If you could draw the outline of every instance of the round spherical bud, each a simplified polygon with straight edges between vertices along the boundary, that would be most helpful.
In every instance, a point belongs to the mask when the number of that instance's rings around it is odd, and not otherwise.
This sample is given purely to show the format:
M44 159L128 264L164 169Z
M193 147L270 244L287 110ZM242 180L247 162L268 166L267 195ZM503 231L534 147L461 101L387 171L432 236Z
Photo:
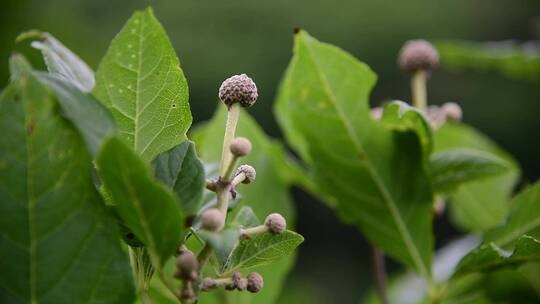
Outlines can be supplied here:
M430 105L427 110L426 115L433 129L437 130L438 129L444 125L446 121L446 116L440 107L435 105Z
M211 231L215 231L220 229L224 224L224 218L220 210L216 208L209 208L202 213L201 218L201 228L205 230Z
M437 67L439 63L439 55L437 51L432 44L425 40L411 40L406 42L400 51L398 59L398 63L401 69L405 71L410 73L414 72L418 70L425 70L430 71Z
M195 296L194 290L193 290L192 286L191 281L186 281L183 287L180 295L182 300L190 300L194 298Z
M256 177L256 173L255 168L249 165L241 165L236 171L235 176L239 175L237 174L243 173L245 174L245 178L243 182L241 183L248 184L252 182L255 181Z
M382 117L383 111L382 107L375 107L371 109L370 114L371 112L371 117L375 120L380 120Z
M233 290L238 288L238 284L241 282L242 278L240 273L238 272L233 272L232 276L231 277L231 283L226 285L225 288L227 290Z
M243 278L245 279L241 279L237 282L236 287L236 289L239 291L245 291L247 288L247 279Z
M198 263L197 259L192 252L188 250L184 250L177 258L176 262L177 270L175 277L188 280L193 280L197 278L197 273Z
M240 137L233 139L230 145L230 150L232 154L238 157L240 157L248 155L251 151L252 147L251 142L246 138Z
M446 119L454 121L461 121L463 113L461 107L456 103L452 102L448 102L443 104L441 109L444 114L446 118Z
M252 106L255 102L258 96L257 88L255 84L252 79L245 74L235 75L225 80L222 84L219 90L219 97L226 105L231 106L235 102L239 102L242 107L248 107Z
M253 272L248 275L247 280L247 289L249 292L256 293L260 291L263 287L264 283L263 278L259 273Z
M268 228L270 232L274 233L279 234L284 232L286 228L286 221L284 217L280 214L278 213L273 213L269 215L268 215L266 219L265 220L265 224Z

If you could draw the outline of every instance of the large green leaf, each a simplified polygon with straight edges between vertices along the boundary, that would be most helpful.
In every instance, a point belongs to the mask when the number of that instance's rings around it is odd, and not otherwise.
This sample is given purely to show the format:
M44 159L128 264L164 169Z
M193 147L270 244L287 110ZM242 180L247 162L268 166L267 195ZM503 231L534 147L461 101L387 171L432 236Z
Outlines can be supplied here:
M148 249L154 266L161 267L176 250L181 242L184 223L180 205L171 192L155 180L151 171L147 164L119 139L114 137L105 142L99 154L97 161L98 169L103 182L108 192L112 197L119 215L123 220L125 224Z
M169 150L162 153L154 160L153 165L156 177L175 192L180 199L181 207L186 215L197 213L202 202L203 194L206 184L205 174L203 165L196 155L194 143L190 141L187 141Z
M62 118L54 98L32 75L26 63L18 56L12 60L16 81L5 90L0 98L0 127L5 133L0 140L0 242L0 303L130 303L134 297L134 290L127 256L120 246L116 224L106 211L102 201L92 182L92 159L85 147L83 140L71 123Z
M484 231L497 225L504 219L508 211L510 196L521 172L515 160L484 135L467 125L456 123L447 123L435 133L435 152L438 153L447 150L459 148L473 149L490 153L506 161L509 169L505 173L485 179L470 182L461 186L449 195L451 216L454 223L461 228L470 231Z
M292 183L302 183L306 180L302 175L301 170L285 155L283 147L278 143L270 139L246 111L242 111L238 125L237 135L250 139L253 148L250 155L241 159L241 163L253 165L257 171L257 180L249 185L238 185L237 190L242 197L234 213L242 212L244 206L249 205L258 218L264 219L267 215L273 212L280 212L287 220L289 230L294 227L294 216L292 200L288 190ZM274 303L279 295L288 273L293 265L295 259L295 255L289 255L269 265L261 266L252 269L264 275L265 287L257 294L245 293L224 293L231 303L255 303L259 304ZM225 106L221 106L208 123L201 127L193 134L193 138L197 145L201 158L208 163L219 162L226 118L226 111ZM202 293L201 303L221 303L221 298L215 293ZM235 213L228 217L234 219Z
M263 233L255 236L248 240L243 240L233 249L225 267L225 272L229 272L248 269L274 262L290 254L303 242L304 238L300 235L294 232L288 230L281 234Z
M426 156L423 152L422 135L404 118L403 125L410 128L404 128L371 119L368 101L368 96L376 80L374 73L365 65L338 48L318 41L302 31L296 35L293 58L283 80L277 104L276 115L290 144L312 166L318 186L337 199L337 210L345 221L359 226L369 240L388 254L414 269L424 277L429 277L433 242L431 222L432 216L432 196L430 182L424 169Z
M32 46L37 49L41 50L46 65L50 73L55 76L66 81L75 86L80 90L84 92L91 92L95 84L94 74L90 67L75 54L49 33L37 31L30 31L21 34L17 39L18 41L29 38L36 38L40 39L32 42Z
M491 242L483 245L466 256L461 260L459 265L457 266L456 275L461 275L474 272L483 272L495 270L499 268L510 266L516 267L529 262L540 262L540 241L530 236L524 235L517 240L514 251L512 253L508 252Z
M179 61L164 30L153 14L152 10L149 8L144 11L135 13L120 32L113 40L96 73L96 86L94 92L97 97L109 108L117 122L122 138L132 146L137 153L143 156L145 160L150 161L157 155L177 145L186 139L185 133L191 124L192 120L188 102L188 89L186 80L179 65Z
M437 192L449 192L456 189L463 184L469 182L499 175L508 171L511 165L506 161L494 155L484 151L468 149L459 148L442 151L431 156L430 164L433 188Z
M537 239L540 239L540 182L537 182L514 197L511 204L511 209L509 213L507 221L501 226L493 229L486 233L485 242L493 242L502 247L512 246L522 235L529 235Z
M117 129L113 118L108 110L91 95L83 92L73 85L67 82L58 76L53 74L39 72L34 74L42 83L55 92L64 117L72 122L82 136L93 157L97 157L100 146L107 137L117 132Z

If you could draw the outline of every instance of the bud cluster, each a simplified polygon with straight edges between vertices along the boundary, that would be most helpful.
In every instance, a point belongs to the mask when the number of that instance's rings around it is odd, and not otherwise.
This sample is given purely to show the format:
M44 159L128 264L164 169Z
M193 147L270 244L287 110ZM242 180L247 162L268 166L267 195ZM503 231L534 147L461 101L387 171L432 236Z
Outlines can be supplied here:
M240 107L248 107L253 105L258 97L257 88L252 79L244 74L233 76L225 80L219 90L219 97L224 103L228 109L220 167L220 173L218 177L207 181L206 188L216 194L216 204L205 208L196 219L192 232L196 234L203 231L207 234L213 234L213 237L221 237L220 233L227 225L227 217L229 209L229 197L235 198L237 185L254 183L257 175L254 166L243 164L237 167L238 160L251 154L252 144L248 138L235 136L236 129L240 112ZM203 277L203 270L216 248L214 243L206 242L196 258L193 253L183 246L179 249L176 264L175 277L183 282L179 294L180 299L188 303L196 302L200 291L209 291L221 288L228 291L247 291L253 293L259 292L263 287L263 278L259 273L253 272L242 278L241 272L233 272L230 277ZM239 228L239 239L249 239L258 234L264 233L279 234L284 233L287 225L284 217L276 212L268 215L263 225L247 228Z

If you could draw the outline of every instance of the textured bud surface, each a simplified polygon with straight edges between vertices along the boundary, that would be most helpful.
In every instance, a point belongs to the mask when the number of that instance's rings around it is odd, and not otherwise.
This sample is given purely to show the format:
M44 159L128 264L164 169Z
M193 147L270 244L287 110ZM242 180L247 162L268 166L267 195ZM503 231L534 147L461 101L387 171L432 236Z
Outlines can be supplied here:
M463 115L461 107L456 103L452 102L443 103L442 110L445 116L448 120L457 121L461 121L462 119L462 115Z
M418 70L426 70L430 71L437 67L439 63L439 55L437 51L432 44L425 40L411 40L407 41L401 49L399 54L398 63L401 69L408 72L414 72Z
M177 267L177 271L176 276L179 278L191 280L196 278L197 274L196 273L198 267L198 263L197 259L192 252L188 250L184 250L177 258L176 263Z
M264 282L262 277L259 273L253 272L248 275L247 280L247 290L250 292L254 293L258 292L263 288Z
M242 137L238 137L233 140L230 145L230 150L233 155L241 157L244 156L248 155L251 151L252 147L251 142L246 138Z
M235 176L236 176L241 173L243 173L245 174L245 178L243 182L241 183L248 184L252 182L255 181L256 177L256 172L254 168L252 166L248 165L241 165L236 171Z
M217 285L216 281L212 278L205 278L202 284L201 289L207 291L213 289L217 287Z
M245 74L235 75L225 80L222 84L219 90L219 98L229 106L235 102L239 102L242 107L248 107L252 106L255 102L258 96L257 88L255 84L252 79Z
M201 218L201 228L205 230L211 231L215 231L219 229L223 226L224 222L223 216L222 215L220 211L216 208L209 208L202 213Z
M268 227L270 232L279 234L284 232L286 228L286 221L284 217L281 214L277 213L273 213L269 215L268 215L265 221L265 225Z

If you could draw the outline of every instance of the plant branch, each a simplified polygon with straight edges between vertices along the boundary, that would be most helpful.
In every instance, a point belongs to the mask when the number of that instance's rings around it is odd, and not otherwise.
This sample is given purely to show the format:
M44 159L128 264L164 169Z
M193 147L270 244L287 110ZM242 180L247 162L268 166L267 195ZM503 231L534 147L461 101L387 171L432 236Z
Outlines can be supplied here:
M386 285L387 285L386 268L385 264L384 255L380 249L373 247L372 250L374 266L373 270L379 298L381 304L389 304L388 299Z
M427 72L424 70L417 70L412 76L411 83L412 91L413 103L415 107L422 111L427 111L427 90L426 86L427 78Z
M220 167L220 175L224 181L228 181L229 177L225 176L230 163L231 163L233 156L229 149L231 141L234 139L237 125L240 113L240 105L237 101L230 106L230 107L227 113L227 120L224 137L222 153L222 157Z

